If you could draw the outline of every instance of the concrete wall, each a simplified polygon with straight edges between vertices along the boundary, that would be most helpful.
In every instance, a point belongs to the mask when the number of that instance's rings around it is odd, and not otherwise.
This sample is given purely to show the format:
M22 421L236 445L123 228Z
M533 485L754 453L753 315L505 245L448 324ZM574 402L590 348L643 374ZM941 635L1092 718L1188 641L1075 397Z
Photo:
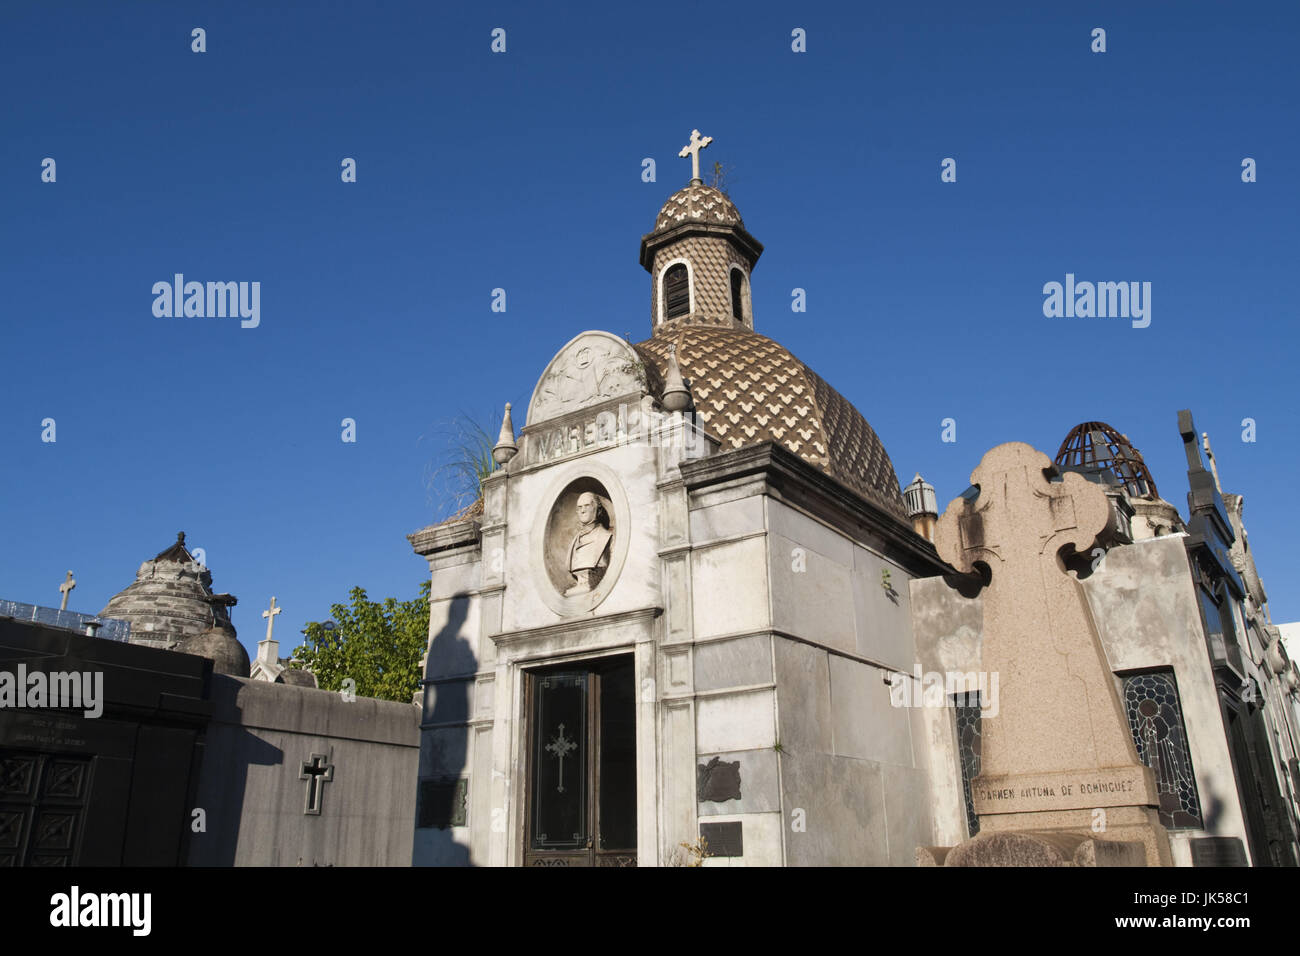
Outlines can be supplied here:
M1118 672L1172 667L1178 690L1206 829L1169 831L1175 865L1191 866L1190 839L1203 836L1238 836L1249 851L1232 765L1192 577L1182 534L1145 540L1109 551L1099 567L1083 584L1112 670Z
M214 712L207 732L196 805L206 812L206 832L190 834L190 864L200 866L404 866L410 863L415 809L419 711L409 704L363 698L348 702L335 692L213 675L211 693ZM324 787L320 815L305 814L307 781L298 778L302 767L312 754L324 754L334 773Z

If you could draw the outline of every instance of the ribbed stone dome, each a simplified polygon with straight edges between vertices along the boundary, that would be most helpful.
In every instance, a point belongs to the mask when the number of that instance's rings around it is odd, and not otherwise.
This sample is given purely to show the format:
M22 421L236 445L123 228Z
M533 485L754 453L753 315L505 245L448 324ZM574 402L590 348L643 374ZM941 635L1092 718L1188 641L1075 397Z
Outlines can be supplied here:
M209 658L214 662L214 672L239 677L249 677L250 661L246 651L238 640L233 627L217 625L210 628L201 634L184 640L176 650L188 654Z
M131 624L130 642L171 649L187 639L202 635L216 623L230 624L226 608L236 600L228 595L214 595L211 589L211 575L207 568L200 565L186 549L182 531L176 543L139 567L135 581L112 598L100 613L101 617L126 620Z
M707 431L720 437L726 450L774 440L893 515L906 520L906 511L896 474L887 453L871 426L852 404L779 343L749 330L719 327L681 326L669 334L659 335L634 346L662 380L666 375L669 346L676 346L676 357L683 376L688 380L697 415Z
M743 222L735 205L717 189L701 184L691 184L671 195L658 214L653 231L658 232L686 222L702 222L723 225L734 225L743 227Z

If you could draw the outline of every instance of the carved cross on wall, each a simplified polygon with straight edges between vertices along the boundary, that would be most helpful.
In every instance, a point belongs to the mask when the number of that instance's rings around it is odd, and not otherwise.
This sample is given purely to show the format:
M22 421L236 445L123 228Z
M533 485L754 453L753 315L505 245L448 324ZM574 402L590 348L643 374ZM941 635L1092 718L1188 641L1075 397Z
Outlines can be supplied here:
M312 754L310 761L303 762L299 778L308 782L304 814L319 815L322 808L324 783L332 781L334 765L327 763L327 756L319 754Z
M565 726L562 722L559 726L559 733L545 749L555 755L559 761L559 771L557 791L561 793L566 792L563 783L563 761L566 755L578 746L574 741L565 737Z
M62 594L60 610L66 610L68 600L71 590L76 587L76 582L72 571L68 570L66 576L65 581L58 587Z
M701 137L699 132L697 128L691 132L691 139L687 146L682 147L678 157L685 158L689 155L692 162L692 180L699 180L699 152L712 142L712 137Z

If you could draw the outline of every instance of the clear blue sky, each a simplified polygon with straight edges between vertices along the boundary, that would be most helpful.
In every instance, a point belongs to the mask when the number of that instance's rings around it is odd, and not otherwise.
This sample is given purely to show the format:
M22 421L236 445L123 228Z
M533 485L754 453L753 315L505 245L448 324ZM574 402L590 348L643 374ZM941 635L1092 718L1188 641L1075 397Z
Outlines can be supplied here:
M1109 421L1143 451L1164 496L1185 510L1186 476L1175 413L1187 406L1214 441L1226 490L1245 494L1250 539L1279 621L1298 619L1296 274L1298 202L1297 4L1145 3L667 4L163 3L7 3L0 17L0 76L6 99L0 146L0 306L0 596L51 605L67 568L79 579L70 607L94 613L181 530L206 553L216 589L239 596L233 619L251 652L265 629L259 613L276 594L283 654L355 584L378 596L412 597L427 568L403 536L446 515L426 476L447 454L444 425L464 410L484 420L509 400L522 409L550 356L579 330L649 335L649 279L636 262L639 239L690 171L675 155L695 126L716 139L703 156L735 167L731 192L751 232L767 246L752 280L756 329L782 342L856 404L880 434L904 483L919 469L950 501L990 445L1022 439L1051 454L1076 422ZM236 319L154 318L152 285L179 272L194 280L261 282L261 326L243 330ZM1152 322L1044 318L1042 286L1070 271L1083 280L1152 282ZM940 183L942 158L958 160L958 183ZM1258 183L1240 182L1242 157L1258 161ZM1107 53L1090 53L1092 27L1107 29ZM358 160L358 183L340 182L342 158ZM507 53L489 52L492 28L507 29ZM808 313L790 312L792 288L807 289ZM191 53L191 28L207 29L207 53ZM507 289L508 312L490 312L492 288ZM958 420L958 442L940 442L943 418ZM792 28L807 30L807 54L790 51ZM42 158L57 160L57 183L40 182ZM641 182L642 158L657 159L658 182ZM342 418L357 420L357 443L340 441ZM1244 417L1257 420L1258 442L1240 441ZM57 443L40 441L45 417L57 420Z

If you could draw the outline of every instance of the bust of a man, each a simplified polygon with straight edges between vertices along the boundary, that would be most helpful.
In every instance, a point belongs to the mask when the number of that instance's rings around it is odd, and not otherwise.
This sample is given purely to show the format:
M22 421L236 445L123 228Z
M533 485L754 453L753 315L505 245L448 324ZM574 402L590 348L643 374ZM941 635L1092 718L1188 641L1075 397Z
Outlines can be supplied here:
M608 517L595 494L586 492L579 496L576 507L579 527L571 543L569 553L569 569L577 581L563 593L569 596L590 592L598 583L609 563L609 553L612 534L608 527Z

